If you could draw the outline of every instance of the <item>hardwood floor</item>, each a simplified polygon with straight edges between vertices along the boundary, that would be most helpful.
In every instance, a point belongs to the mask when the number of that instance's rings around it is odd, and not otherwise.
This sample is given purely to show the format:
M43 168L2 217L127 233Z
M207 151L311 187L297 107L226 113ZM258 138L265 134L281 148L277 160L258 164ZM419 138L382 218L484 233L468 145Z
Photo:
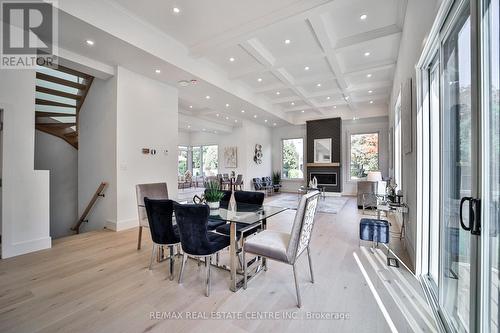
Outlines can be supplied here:
M168 280L168 262L156 263L152 271L148 270L151 242L144 237L143 249L136 251L137 229L120 232L96 231L56 240L52 249L0 261L0 332L217 332L391 332L391 321L398 332L423 332L434 331L434 323L416 279L402 267L398 268L388 267L385 262L385 250L380 249L373 253L367 248L358 248L358 222L360 216L354 199L350 199L338 215L318 214L311 244L316 284L310 284L306 255L299 261L299 278L303 307L297 309L292 270L290 266L274 262L269 262L269 270L250 282L247 289L234 293L229 290L229 272L212 269L212 289L210 298L204 295L204 269L193 260L188 260L182 285L177 284L180 260L175 261L175 281ZM268 220L269 229L289 231L295 211L288 211ZM347 314L348 319L306 319L313 313L317 315ZM212 318L212 314L234 316L226 320L210 319L188 319L188 314ZM159 319L151 318L151 313L175 314L183 318ZM250 319L258 315L288 316L294 319ZM384 317L384 307L389 318Z

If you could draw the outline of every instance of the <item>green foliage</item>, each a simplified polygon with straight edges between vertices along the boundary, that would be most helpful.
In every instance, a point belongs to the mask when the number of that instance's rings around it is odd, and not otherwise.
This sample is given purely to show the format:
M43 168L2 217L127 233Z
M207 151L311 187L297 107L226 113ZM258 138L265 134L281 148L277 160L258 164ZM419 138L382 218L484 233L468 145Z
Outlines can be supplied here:
M218 170L218 146L214 145L210 146L203 146L203 162L204 170L206 171L206 175L213 175L217 174Z
M303 172L300 170L294 169L290 169L292 170L288 170L288 178L291 179L298 179L303 178Z
M218 181L216 181L212 180L207 183L204 197L207 202L218 202L223 198L224 194L220 189L220 185Z
M286 178L302 178L303 174L301 170L302 165L301 164L301 156L299 151L296 145L296 140L284 140L283 143L282 159L283 177Z
M272 174L272 178L274 186L275 185L279 185L281 181L281 172L279 171L274 171Z
M373 133L369 134L361 134L351 135L351 157L350 174L352 178L357 178L357 179L366 177L369 171L375 171L379 169L378 148L378 133Z

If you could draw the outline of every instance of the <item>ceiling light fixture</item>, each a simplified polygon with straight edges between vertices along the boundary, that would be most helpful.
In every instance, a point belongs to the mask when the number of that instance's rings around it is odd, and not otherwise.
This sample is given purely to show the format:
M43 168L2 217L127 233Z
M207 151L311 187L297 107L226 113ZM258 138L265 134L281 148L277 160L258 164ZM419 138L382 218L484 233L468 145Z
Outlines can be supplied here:
M296 104L293 102L290 103L292 107L293 106Z
M367 19L367 15L366 14L362 14L360 17L361 20L366 20Z
M290 39L286 39L285 38L284 43L288 45L289 43L290 45L291 41Z
M241 113L245 113L245 110L241 110Z
M366 57L370 56L371 53L369 52L365 52L364 55Z
M239 121L236 119L233 121L236 123Z
M255 118L257 118L257 115L252 116Z
M231 105L228 104L226 104L225 107L227 108Z
M354 121L358 119L357 117L353 117L353 119Z
M217 131L214 131L214 134L217 134Z
M262 78L258 78L257 80L258 82L262 82Z
M204 129L203 127L202 131L206 131L205 127Z
M371 94L374 92L371 90L369 90L368 93Z
M156 69L155 72L156 74L160 74L161 72L161 70L160 69Z
M315 86L320 87L321 87L321 83L319 83Z
M89 46L93 46L95 44L94 41L90 40L86 40L86 42Z
M191 105L188 107L191 109L194 107Z
M332 107L335 109L338 107L336 106Z
M211 98L208 94L205 98L208 100Z
M188 129L192 127L190 126L189 124L187 127Z
M273 122L273 126L276 126L278 124L274 123Z
M266 123L269 121L266 119L263 121Z
M230 57L229 60L230 62L234 62L235 60L235 58L234 57Z
M311 68L309 66L305 66L304 69L306 71L307 71Z
M216 117L219 117L220 116L218 112L216 115Z
M305 113L305 110L300 111L303 113Z
M276 95L280 95L280 92L278 91L277 90Z
M172 13L179 14L181 10L179 9L181 8L175 7L171 10L174 12Z
M229 120L229 117L225 116L227 117L224 119Z
M325 98L328 100L330 100L332 98L329 96Z
M372 100L368 103L373 104L375 102Z
M367 78L371 78L372 76L372 74L367 74L366 76Z

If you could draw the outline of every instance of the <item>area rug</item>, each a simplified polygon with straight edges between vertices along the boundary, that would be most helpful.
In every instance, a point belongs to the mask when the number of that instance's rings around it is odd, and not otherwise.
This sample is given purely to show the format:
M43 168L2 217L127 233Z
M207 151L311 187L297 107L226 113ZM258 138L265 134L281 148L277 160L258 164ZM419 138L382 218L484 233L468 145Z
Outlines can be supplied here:
M338 214L344 206L348 199L343 197L328 197L324 198L320 198L318 207L316 212L334 214ZM274 206L283 207L291 209L297 209L299 201L299 197L296 195L281 195L275 199L268 200L268 204Z

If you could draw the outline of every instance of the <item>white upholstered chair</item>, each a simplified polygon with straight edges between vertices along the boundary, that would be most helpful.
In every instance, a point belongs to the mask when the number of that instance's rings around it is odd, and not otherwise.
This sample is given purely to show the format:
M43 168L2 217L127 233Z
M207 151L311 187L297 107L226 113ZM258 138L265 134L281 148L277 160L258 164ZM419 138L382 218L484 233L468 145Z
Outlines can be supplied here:
M308 256L311 278L311 282L314 283L314 278L309 245L313 227L316 210L320 193L316 191L307 194L302 197L296 213L292 229L290 234L271 230L265 230L246 240L242 249L243 261L245 264L245 254L249 253L291 265L293 266L293 270L297 297L297 304L300 309L301 301L296 269L296 262L306 249ZM247 268L244 264L244 287L246 290L247 284Z
M136 193L138 209L139 229L137 249L139 250L141 247L142 231L143 227L149 228L149 224L147 214L144 203L144 198L146 197L150 199L168 199L168 189L166 183L151 183L149 184L140 184L136 185Z

